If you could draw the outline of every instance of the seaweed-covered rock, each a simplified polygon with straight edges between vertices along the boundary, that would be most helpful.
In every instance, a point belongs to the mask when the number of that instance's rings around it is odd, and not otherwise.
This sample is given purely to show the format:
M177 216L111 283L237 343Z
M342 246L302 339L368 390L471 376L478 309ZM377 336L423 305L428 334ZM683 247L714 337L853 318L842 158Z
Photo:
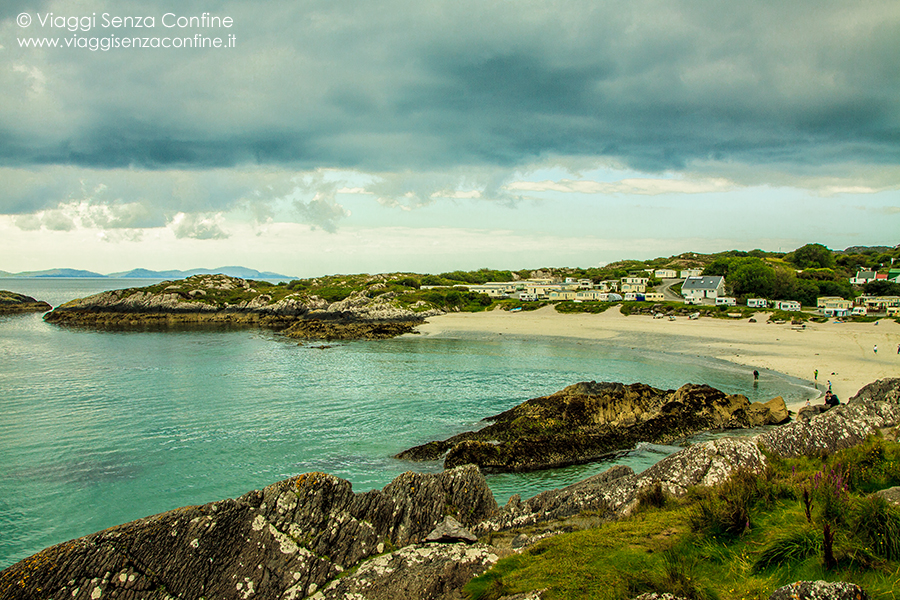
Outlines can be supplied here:
M36 312L47 312L53 308L46 302L37 300L32 297L4 290L0 290L0 314L10 314Z
M640 442L668 443L703 430L723 428L744 428L779 422L787 418L787 412L782 399L777 398L765 404L752 404L743 395L728 395L709 386L688 384L676 390L660 390L644 384L634 384L583 382L568 387L554 394L529 400L509 410L485 420L493 423L477 432L466 432L442 441L431 442L399 453L396 458L411 460L437 460L443 458L445 467L450 468L464 464L476 464L485 472L523 471L563 466L592 461L618 451L630 449Z

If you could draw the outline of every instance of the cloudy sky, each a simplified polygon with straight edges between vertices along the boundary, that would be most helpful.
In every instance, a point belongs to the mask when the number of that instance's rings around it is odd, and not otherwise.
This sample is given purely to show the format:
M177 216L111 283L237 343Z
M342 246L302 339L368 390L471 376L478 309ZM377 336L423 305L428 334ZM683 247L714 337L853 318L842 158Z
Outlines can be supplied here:
M65 266L107 272L136 268L164 269L240 265L299 276L333 273L595 265L618 259L737 249L790 250L810 241L834 247L900 244L900 1L779 0L718 3L698 0L383 0L375 2L340 0L4 0L0 13L0 270L13 272ZM205 38L221 38L223 47L121 48L123 38L158 46ZM233 22L210 27L178 27L205 14ZM113 17L128 18L144 27L114 27ZM42 38L56 39L57 47L34 47Z

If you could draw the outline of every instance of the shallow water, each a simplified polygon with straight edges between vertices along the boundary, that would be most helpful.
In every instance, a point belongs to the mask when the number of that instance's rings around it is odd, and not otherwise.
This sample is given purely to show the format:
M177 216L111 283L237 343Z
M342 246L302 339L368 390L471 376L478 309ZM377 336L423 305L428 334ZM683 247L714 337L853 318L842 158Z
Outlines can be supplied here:
M299 345L270 332L253 330L186 332L100 332L62 328L45 323L39 314L0 318L0 569L52 544L165 510L235 496L305 471L325 471L350 480L357 492L382 487L404 470L438 471L439 464L401 462L390 457L407 447L482 426L480 419L583 380L641 382L665 389L700 382L759 401L782 394L789 403L815 394L811 388L781 374L764 372L755 388L746 370L730 363L655 353L643 353L604 344L539 338L496 341L408 336L384 341ZM489 483L500 505L515 492L526 498L600 472L611 465L599 463L549 471L488 476ZM52 305L107 289L149 284L148 280L5 280L0 287L48 300ZM646 446L613 462L642 470L676 448Z

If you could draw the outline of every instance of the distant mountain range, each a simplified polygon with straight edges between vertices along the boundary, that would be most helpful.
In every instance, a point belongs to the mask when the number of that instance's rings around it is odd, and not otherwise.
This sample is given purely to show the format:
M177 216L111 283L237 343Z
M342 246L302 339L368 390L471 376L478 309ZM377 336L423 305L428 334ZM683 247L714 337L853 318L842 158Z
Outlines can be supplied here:
M83 270L62 268L39 271L28 271L16 273L10 273L0 270L0 277L87 278L134 278L157 279L180 279L199 274L220 274L247 279L296 279L293 277L271 272L265 272L238 266L228 266L215 269L203 269L155 271L141 268L128 271L104 274Z

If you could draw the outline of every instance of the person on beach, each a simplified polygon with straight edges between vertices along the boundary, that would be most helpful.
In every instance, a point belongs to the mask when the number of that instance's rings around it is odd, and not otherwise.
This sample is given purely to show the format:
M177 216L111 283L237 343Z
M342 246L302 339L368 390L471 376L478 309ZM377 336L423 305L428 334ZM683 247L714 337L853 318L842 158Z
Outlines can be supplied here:
M814 372L814 379L817 383L818 372L817 368ZM898 347L900 347L899 345Z
M754 381L757 381L759 378L759 374L758 370L755 370L753 371Z
M831 392L832 390L832 385L831 380L827 380L828 390L826 391Z
M873 351L876 355L877 354L878 348L876 343L873 347Z

